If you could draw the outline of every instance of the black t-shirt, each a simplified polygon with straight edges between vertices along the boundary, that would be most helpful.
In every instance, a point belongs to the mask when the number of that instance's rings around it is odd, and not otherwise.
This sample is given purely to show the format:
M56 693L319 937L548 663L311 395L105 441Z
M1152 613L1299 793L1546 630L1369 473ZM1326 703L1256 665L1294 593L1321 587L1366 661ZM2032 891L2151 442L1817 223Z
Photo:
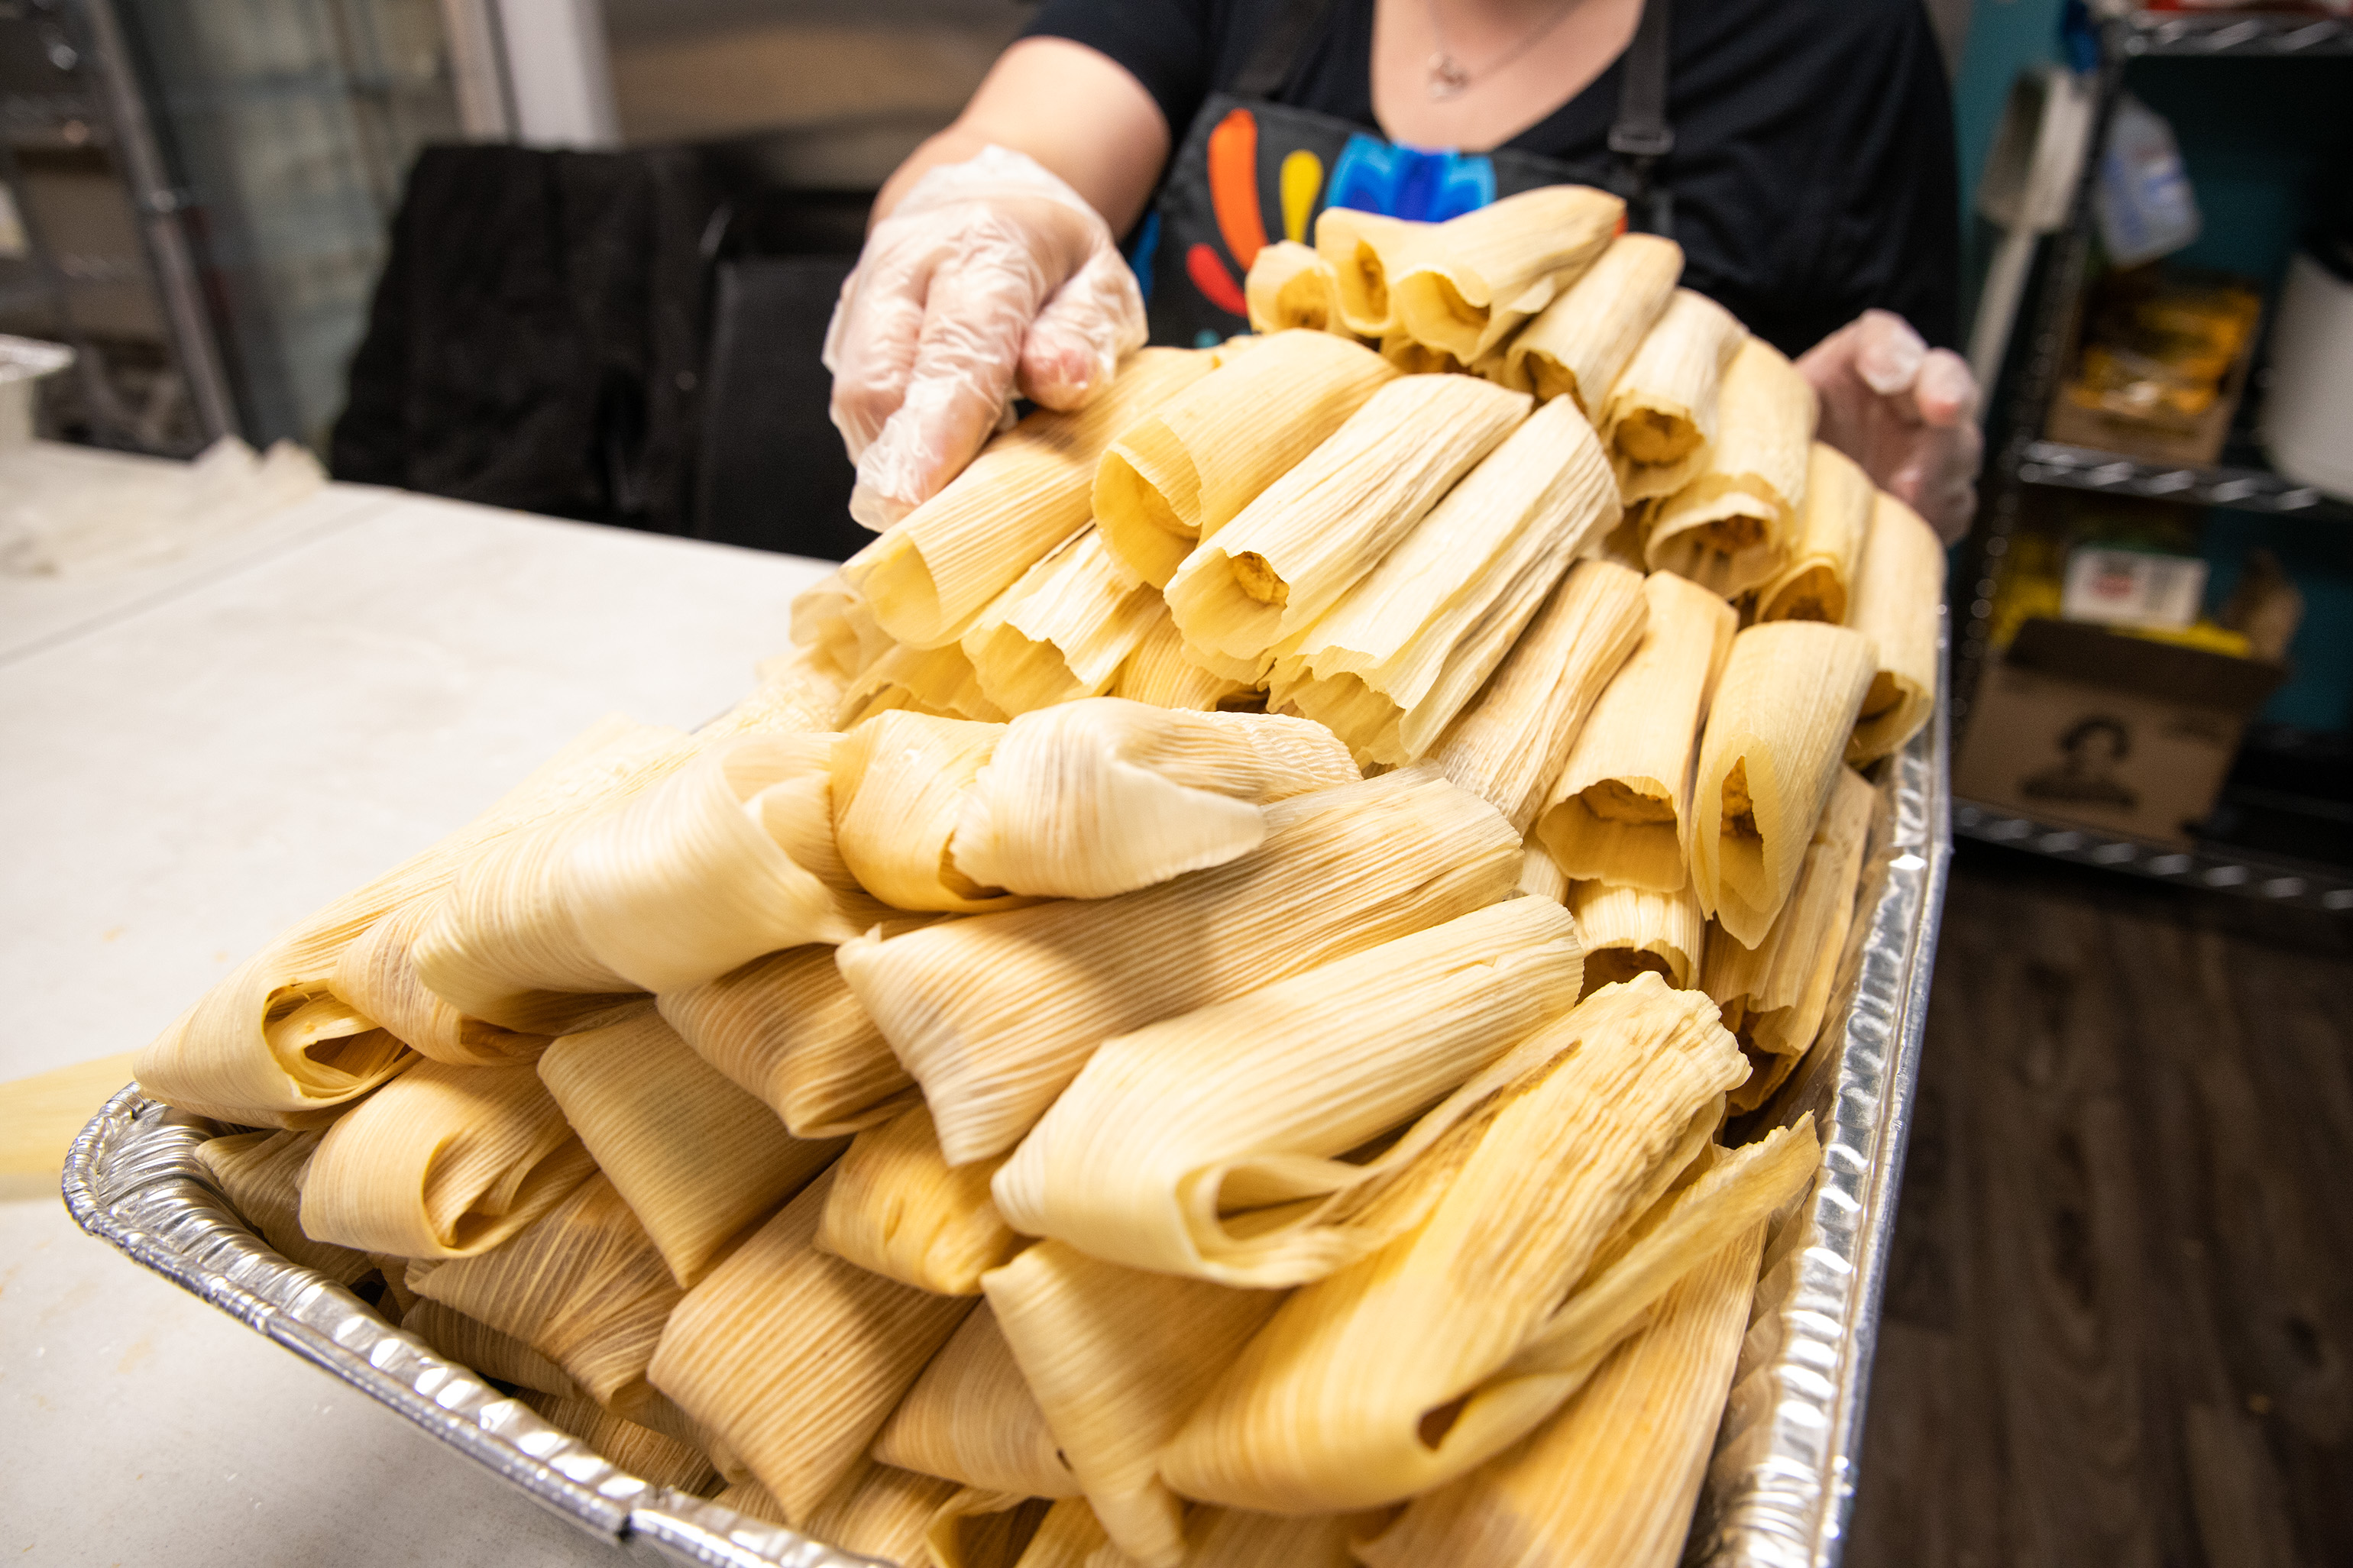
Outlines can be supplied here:
M1936 42L1919 0L1675 0L1667 107L1676 145L1653 174L1673 195L1674 237L1686 251L1685 284L1718 300L1760 334L1794 356L1874 305L1901 313L1933 343L1952 347L1957 333L1957 186L1949 96ZM1028 30L1091 46L1125 68L1150 91L1167 120L1175 146L1207 96L1231 84L1286 0L1049 0ZM1275 100L1352 121L1379 135L1370 92L1374 0L1334 0L1320 36L1303 47ZM1504 145L1563 160L1604 160L1624 68L1616 62L1572 100Z

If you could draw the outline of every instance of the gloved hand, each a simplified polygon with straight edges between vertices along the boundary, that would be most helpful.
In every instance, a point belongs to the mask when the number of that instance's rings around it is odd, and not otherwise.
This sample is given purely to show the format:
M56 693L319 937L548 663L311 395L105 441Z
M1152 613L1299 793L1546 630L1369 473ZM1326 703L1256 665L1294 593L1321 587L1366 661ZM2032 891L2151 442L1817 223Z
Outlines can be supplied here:
M991 144L967 162L932 168L870 235L856 269L847 279L828 331L822 360L835 376L830 413L859 468L852 515L868 528L884 529L937 491L965 466L1008 411L1013 389L1049 409L1072 410L1111 380L1117 359L1145 341L1141 294L1103 218L1063 181L1024 154Z
M1872 309L1804 354L1796 363L1820 397L1820 438L1858 461L1879 486L1914 507L1947 543L1959 538L1972 521L1982 440L1976 420L1979 391L1966 362L1950 351L1931 349L1900 315Z

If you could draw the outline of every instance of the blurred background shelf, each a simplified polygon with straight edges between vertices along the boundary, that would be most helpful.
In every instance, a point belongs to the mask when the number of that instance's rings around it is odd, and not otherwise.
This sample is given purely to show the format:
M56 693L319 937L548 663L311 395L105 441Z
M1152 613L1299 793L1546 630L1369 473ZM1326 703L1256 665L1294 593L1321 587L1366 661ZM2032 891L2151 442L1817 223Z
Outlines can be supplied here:
M2045 441L2033 441L2023 447L2016 478L2028 484L2346 522L2353 521L2353 504L2279 475L2263 465L2261 453L2252 448L2225 452L2232 462L2210 467L2188 467L2153 463L2109 452Z
M2353 54L2353 20L2297 12L2196 14L2139 10L2126 17L2120 47L2130 56L2226 57L2270 58Z
M1953 831L1961 837L2156 880L2229 893L2275 904L2311 908L2334 913L2353 913L2353 870L2268 856L2250 855L2221 845L2203 844L2190 850L2173 849L2106 835L2094 830L2020 816L2007 808L1957 798L1954 804Z

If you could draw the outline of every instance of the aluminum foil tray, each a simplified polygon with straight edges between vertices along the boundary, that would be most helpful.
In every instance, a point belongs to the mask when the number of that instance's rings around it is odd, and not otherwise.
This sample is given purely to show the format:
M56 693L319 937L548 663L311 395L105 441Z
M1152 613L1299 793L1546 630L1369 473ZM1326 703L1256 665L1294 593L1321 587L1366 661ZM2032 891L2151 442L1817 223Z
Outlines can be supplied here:
M1757 1121L1781 1123L1811 1110L1825 1139L1824 1163L1811 1194L1769 1243L1757 1306L1685 1554L1691 1568L1835 1568L1852 1501L1855 1468L1950 847L1947 742L1941 704L1937 721L1888 767L1865 909L1850 944L1828 1040ZM876 1563L624 1472L477 1375L388 1325L353 1293L279 1257L241 1223L194 1155L214 1125L148 1100L133 1085L115 1096L79 1135L64 1167L63 1195L77 1222L122 1252L394 1409L564 1518L643 1559L723 1568L871 1568Z

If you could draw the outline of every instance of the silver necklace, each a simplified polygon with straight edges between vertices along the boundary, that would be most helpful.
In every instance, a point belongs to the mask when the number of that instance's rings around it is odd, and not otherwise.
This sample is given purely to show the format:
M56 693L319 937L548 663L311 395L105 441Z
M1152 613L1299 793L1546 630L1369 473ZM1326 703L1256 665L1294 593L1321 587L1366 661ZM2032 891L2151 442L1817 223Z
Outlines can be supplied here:
M1430 99L1443 100L1458 97L1480 78L1490 76L1515 61L1550 34L1577 5L1579 0L1562 0L1562 4L1535 27L1500 56L1474 71L1462 64L1448 47L1438 0L1427 0L1429 18L1436 48L1426 63L1426 89Z

